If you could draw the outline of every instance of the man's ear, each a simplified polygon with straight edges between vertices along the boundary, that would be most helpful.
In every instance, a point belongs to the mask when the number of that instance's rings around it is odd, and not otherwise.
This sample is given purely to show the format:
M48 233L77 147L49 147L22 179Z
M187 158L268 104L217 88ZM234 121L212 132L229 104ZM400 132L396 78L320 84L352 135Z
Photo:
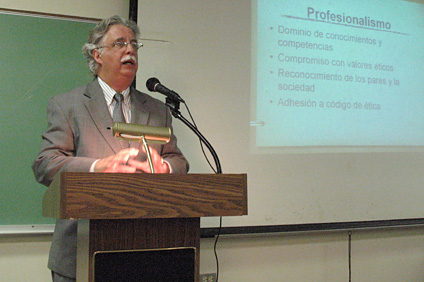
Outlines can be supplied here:
M102 63L102 58L101 53L98 49L94 49L92 52L94 60L99 64L101 65Z

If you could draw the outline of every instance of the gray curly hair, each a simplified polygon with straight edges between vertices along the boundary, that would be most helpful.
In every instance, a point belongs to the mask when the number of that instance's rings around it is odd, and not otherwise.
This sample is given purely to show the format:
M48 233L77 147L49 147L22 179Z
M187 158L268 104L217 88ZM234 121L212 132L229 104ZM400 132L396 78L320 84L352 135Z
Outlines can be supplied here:
M91 74L95 77L97 76L98 67L98 63L94 59L93 54L93 50L97 49L102 42L106 33L111 25L123 25L127 27L132 30L137 40L140 35L140 31L136 23L130 20L126 20L119 16L115 15L105 19L98 23L90 32L87 41L82 48L82 52L87 61L88 66Z

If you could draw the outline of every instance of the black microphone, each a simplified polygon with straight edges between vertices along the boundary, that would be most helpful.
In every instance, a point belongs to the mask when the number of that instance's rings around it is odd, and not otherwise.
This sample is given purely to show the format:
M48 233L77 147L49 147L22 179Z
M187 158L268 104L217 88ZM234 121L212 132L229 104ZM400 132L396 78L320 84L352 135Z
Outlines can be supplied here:
M149 78L146 82L146 86L149 91L154 92L158 92L162 94L163 94L169 98L180 102L185 103L185 102L177 93L172 90L169 89L160 83L160 82L157 78L153 77L151 78Z

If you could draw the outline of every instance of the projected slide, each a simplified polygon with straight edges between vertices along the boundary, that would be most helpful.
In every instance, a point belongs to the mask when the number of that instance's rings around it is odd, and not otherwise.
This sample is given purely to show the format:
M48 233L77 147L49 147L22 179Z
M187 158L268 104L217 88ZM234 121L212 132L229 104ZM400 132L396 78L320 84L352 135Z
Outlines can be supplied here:
M308 1L258 0L256 7L256 30L252 37L257 45L254 51L254 91L251 124L256 147L351 146L424 146L424 5L408 1L339 1Z

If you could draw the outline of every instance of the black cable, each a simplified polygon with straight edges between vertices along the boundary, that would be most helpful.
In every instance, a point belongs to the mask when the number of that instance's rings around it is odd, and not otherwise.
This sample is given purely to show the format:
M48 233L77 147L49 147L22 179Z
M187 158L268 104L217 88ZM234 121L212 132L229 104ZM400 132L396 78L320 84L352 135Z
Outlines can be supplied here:
M205 157L206 160L208 164L215 174L217 173L216 169L213 167L204 149L203 142L199 139L200 144L202 152ZM195 121L186 103L184 103L184 104L186 108L190 118L195 128L197 128L196 122Z
M209 150L215 162L216 166L216 171L217 175L222 173L221 166L217 153L209 142L198 129L195 125L182 116L179 110L180 105L180 101L171 97L167 96L165 105L169 107L173 116L181 121L186 125L197 135L199 139ZM188 106L184 103L188 109Z
M351 250L352 252L352 231L349 231L348 234L348 264L349 282L353 281L352 280L352 274L351 276L352 270L352 266L351 262L352 256Z
M219 260L217 252L217 246L219 238L221 233L222 225L222 221L223 217L221 215L220 220L218 232L215 239L214 248L214 252L216 263L216 274L217 274L216 278L216 282L218 282L219 278Z
M221 232L222 226L222 221L223 217L221 216L220 218L218 232L215 239L214 248L214 252L216 263L216 282L220 281L219 280L219 260L217 252L217 246ZM201 138L199 136L199 140L202 152L205 157L206 160L210 167L214 172L216 174L222 173L221 168L219 162L219 160L215 160L217 161L217 165L216 169L213 167L204 149L203 142ZM183 105L184 104L195 129L198 130L196 123L186 103L184 101ZM216 153L215 156L217 158Z

